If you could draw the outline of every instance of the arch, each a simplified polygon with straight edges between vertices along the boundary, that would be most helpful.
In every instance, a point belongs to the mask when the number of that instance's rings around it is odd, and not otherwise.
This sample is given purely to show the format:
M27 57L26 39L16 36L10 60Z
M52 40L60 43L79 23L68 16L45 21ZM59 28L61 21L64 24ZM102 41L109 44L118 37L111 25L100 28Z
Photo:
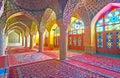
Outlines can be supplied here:
M51 20L55 20L56 18L55 12L50 8L47 8L45 11L41 21L40 26L39 28L43 30L41 31L45 30L47 23L51 21Z
M31 33L36 34L38 30L36 23L33 21L31 27L30 32L33 32Z
M21 25L25 26L25 28L28 28L30 30L28 26L24 23L20 21L16 22L15 22L10 25L5 27L5 33L7 29L8 30L11 26L12 27L17 24L21 24ZM22 29L26 30L24 28Z
M8 32L8 35L10 31L13 30L18 29L22 35L24 31L25 32L23 29L17 26L13 27L11 27L6 33Z
M63 23L66 27L70 26L70 21L72 16L72 12L73 12L76 6L76 4L80 1L78 0L68 0L68 1L63 12Z
M49 45L50 47L54 47L54 42L56 41L54 41L55 29L59 26L56 24L52 24L54 25L50 27L52 27L50 31L49 32Z
M84 50L84 30L85 26L82 20L80 19L78 19L74 17L72 17L71 20L71 24L68 30L68 48L70 49L83 50Z
M96 45L97 47L96 42L97 44L95 35L96 34L96 30L95 29L96 23L101 16L102 15L106 12L108 11L113 7L115 7L120 8L120 3L110 3L107 5L102 9L100 9L102 10L98 12L92 20L91 23L91 45L94 49L95 48L96 51Z
M6 23L11 19L16 17L19 16L25 15L26 17L34 21L35 21L36 24L39 25L38 21L31 15L27 12L23 11L21 12L17 12L13 14L10 15L7 19Z
M16 43L20 43L20 31L16 29L12 29L14 30L8 34L8 43ZM10 44L8 44L8 45L9 45Z

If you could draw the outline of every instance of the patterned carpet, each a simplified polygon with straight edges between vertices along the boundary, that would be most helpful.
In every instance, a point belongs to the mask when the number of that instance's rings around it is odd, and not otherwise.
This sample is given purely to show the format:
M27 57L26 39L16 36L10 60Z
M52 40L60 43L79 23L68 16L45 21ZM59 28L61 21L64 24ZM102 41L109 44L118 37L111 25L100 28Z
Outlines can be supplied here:
M110 70L120 73L120 59L107 57L103 56L99 56L84 54L79 55L68 58L74 60L81 62L82 62L96 66Z
M4 68L8 67L8 57L6 56L0 56L0 68Z
M5 66L5 58L7 57L3 56L0 56L0 68L4 68Z
M34 62L41 61L45 60L52 59L52 58L48 56L41 53L33 52L28 53L30 52L28 52L26 53L13 54L9 54L8 56L9 62L9 66L13 66L23 64Z
M56 60L49 60L45 61L35 63L29 64L28 64L20 66L12 67L10 69L10 78L113 78L107 75L102 74L95 72L90 71L82 68L79 68L75 66L65 62Z
M10 46L9 48L8 46L6 50L7 54L11 54L22 53L29 52L33 52L34 51L35 53L35 50L28 49L30 48L28 47L26 48L18 46L13 46L15 47Z

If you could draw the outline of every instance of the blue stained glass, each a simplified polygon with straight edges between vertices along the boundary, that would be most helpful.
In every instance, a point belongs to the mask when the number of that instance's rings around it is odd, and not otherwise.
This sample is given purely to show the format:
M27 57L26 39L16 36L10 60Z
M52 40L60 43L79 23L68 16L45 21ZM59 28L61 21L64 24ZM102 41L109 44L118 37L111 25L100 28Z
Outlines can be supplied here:
M120 32L116 32L116 40L117 48L120 48Z
M114 16L110 17L110 22L114 22L112 23L117 22L118 22L118 16Z
M103 18L101 18L97 21L96 26L102 26L103 24Z
M102 35L98 35L98 38L101 39L102 37Z
M106 47L109 48L113 48L113 44L112 33L106 33Z
M103 47L103 43L102 34L98 34L97 37L97 47Z

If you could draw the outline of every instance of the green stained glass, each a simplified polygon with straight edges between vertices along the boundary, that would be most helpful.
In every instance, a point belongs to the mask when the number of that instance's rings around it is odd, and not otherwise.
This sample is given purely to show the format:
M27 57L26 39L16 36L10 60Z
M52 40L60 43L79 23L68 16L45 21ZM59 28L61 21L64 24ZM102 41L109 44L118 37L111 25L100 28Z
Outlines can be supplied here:
M103 25L103 18L102 18L98 20L96 24L96 26L99 26Z
M76 46L76 37L74 37L73 44L74 42L74 46Z
M103 27L96 27L96 31L99 32L103 32Z
M120 24L116 24L118 25L115 25L115 29L117 30L120 30Z
M83 32L83 30L78 30L78 34L82 34Z
M69 39L70 41L70 45L72 45L72 37L70 35Z
M78 46L81 46L81 37L79 35L78 40Z

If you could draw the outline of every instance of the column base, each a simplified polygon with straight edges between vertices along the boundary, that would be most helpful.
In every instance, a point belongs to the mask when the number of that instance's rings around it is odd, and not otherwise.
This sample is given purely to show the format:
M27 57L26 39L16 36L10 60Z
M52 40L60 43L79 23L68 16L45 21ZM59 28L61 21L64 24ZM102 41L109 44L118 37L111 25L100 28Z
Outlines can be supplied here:
M85 53L88 54L92 54L96 53L96 49L93 47L89 46L85 46Z

